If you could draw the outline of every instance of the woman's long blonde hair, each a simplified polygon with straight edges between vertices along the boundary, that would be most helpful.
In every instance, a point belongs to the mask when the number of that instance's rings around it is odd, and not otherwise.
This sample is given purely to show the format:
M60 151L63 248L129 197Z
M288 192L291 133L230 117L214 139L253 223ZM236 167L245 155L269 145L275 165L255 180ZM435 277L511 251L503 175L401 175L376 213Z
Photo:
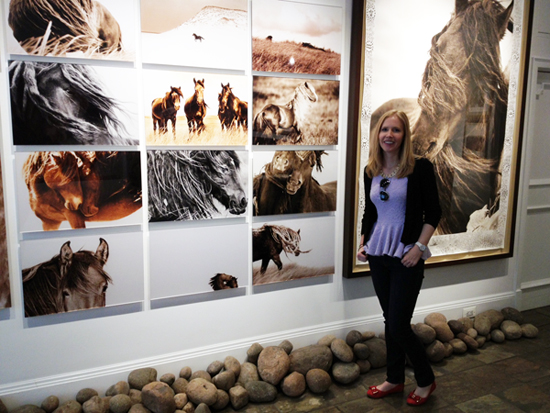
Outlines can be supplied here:
M415 159L413 152L411 134L410 123L408 117L403 111L395 110L390 110L382 115L378 121L374 130L370 137L369 156L365 171L370 179L377 175L382 171L383 163L383 154L378 139L381 128L385 120L393 116L397 117L402 123L404 131L404 135L399 155L399 159L400 167L396 174L396 178L402 178L408 176L414 171Z

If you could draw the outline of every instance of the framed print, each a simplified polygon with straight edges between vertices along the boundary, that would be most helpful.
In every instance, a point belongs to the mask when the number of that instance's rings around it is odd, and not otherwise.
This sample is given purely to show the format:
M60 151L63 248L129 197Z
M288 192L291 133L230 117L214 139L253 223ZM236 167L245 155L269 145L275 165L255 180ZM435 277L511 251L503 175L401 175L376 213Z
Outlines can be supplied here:
M175 145L204 145L243 146L248 143L248 97L250 93L250 77L239 75L191 73L178 71L144 70L144 103L146 144L150 146Z
M98 152L86 151L74 152L70 151L58 152L43 151L30 153L20 152L15 153L16 180L19 232L49 231L63 229L74 229L142 224L142 197L140 153L136 151L104 151Z
M102 307L106 307L143 301L144 293L143 277L144 275L143 260L135 259L143 255L143 238L133 233L107 234L100 236L76 236L21 241L20 254L25 316L30 317Z
M1 162L0 163L0 309L11 307L11 293L9 271L8 242L7 238L6 223L3 182L2 176L3 174Z
M243 151L223 150L212 151L208 150L147 150L148 195L148 214L150 222L196 220L244 216L248 206L247 191L247 152Z
M404 111L410 118L414 155L429 159L434 165L443 216L429 246L433 256L427 263L443 264L473 259L484 259L511 256L516 198L516 180L524 83L525 45L529 30L528 12L523 1L442 1L424 0L420 3L395 0L388 4L365 3L363 30L362 59L356 63L362 70L356 68L354 75L363 88L360 96L356 96L356 112L354 136L360 136L349 144L347 172L350 184L345 208L349 216L346 222L345 275L352 277L366 273L369 266L358 261L355 256L360 237L361 220L365 203L363 172L368 156L370 136L380 116L392 109ZM429 16L421 10L430 10ZM392 64L398 61L406 64Z
M290 78L259 76L253 76L253 108L254 112L253 131L253 145L338 145L338 138L339 94L340 82L331 80L310 80Z
M13 145L138 145L137 123L137 100L136 75L134 69L63 63L23 61L10 61L9 66L10 96L13 138Z
M142 55L144 63L163 64L203 68L213 68L235 70L245 70L249 67L248 4L248 0L197 0L193 2L176 0L142 0L141 5L141 25Z
M118 60L134 60L136 47L135 32L135 2L131 0L55 0L51 1L6 1L4 14L7 18L6 29L9 55L27 54L32 55Z
M249 266L247 256L243 251L247 249L249 232L248 225L243 223L230 225L173 227L155 228L150 231L151 265L151 300L204 293L235 288L246 288L248 284L248 270Z
M342 8L338 5L323 5L292 1L272 0L255 0L252 9L252 67L253 71L299 73L333 75L339 75L341 66L342 30L342 21L343 15Z
M259 223L254 223L252 231L253 255L253 286L334 274L334 251L335 217L317 217L297 220L287 220Z
M269 151L255 152L253 162L253 192L254 216L262 216L284 214L324 212L331 212L336 210L338 160L336 151L297 151L286 150L282 151Z

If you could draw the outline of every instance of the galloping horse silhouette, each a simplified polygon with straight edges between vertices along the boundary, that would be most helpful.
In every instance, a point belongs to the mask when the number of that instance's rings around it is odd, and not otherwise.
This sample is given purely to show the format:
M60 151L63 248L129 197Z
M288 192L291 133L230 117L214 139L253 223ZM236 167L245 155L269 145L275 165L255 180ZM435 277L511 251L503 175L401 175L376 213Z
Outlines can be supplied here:
M153 131L156 132L157 124L160 133L167 133L167 123L169 119L172 124L172 128L174 140L176 136L176 121L177 113L180 108L180 99L183 99L183 95L180 87L175 87L171 86L170 89L163 98L157 98L153 100L151 105L152 107Z

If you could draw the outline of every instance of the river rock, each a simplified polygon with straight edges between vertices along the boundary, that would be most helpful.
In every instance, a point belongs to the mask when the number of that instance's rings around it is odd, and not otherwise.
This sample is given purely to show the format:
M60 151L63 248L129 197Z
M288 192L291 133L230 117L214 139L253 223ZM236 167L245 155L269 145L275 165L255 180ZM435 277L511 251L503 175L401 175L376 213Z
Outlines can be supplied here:
M195 413L195 404L194 404L190 401L183 407L182 411L185 413Z
M210 382L212 382L212 380L211 376L207 371L203 370L198 370L194 372L193 372L189 380L189 382L197 378L200 378Z
M467 330L466 334L471 337L475 339L478 335L477 329L471 328Z
M475 339L478 343L478 348L484 347L483 346L486 342L486 336L482 336L478 335Z
M477 330L479 335L486 335L493 330L499 327L502 322L504 318L503 314L499 311L495 310L487 310L477 315L474 320L474 324L473 328Z
M82 405L76 401L74 400L70 400L63 403L55 410L54 409L54 413L78 413L82 412Z
M201 403L195 408L195 412L193 413L211 413L211 411L209 407L205 403Z
M290 365L290 357L281 347L268 346L262 351L258 358L258 371L262 380L275 386L287 375Z
M79 390L75 398L78 403L82 404L84 403L92 397L95 396L99 396L98 392L94 389L90 388L86 388Z
M331 344L330 348L335 357L344 363L348 363L352 361L354 356L352 348L342 339L336 338Z
M185 393L188 383L189 383L187 379L180 377L174 381L174 382L171 386L171 387L175 393L176 394L181 393Z
M443 357L447 358L450 357L454 353L453 346L448 342L444 343L443 343L445 350L445 356Z
M110 402L105 402L100 396L94 396L88 400L84 404L83 402L82 408L84 413L105 413L109 411Z
M436 338L436 331L430 326L424 323L418 323L411 326L415 334L420 340L423 344L427 345L432 343Z
M462 317L457 320L458 321L461 323L462 323L466 330L463 332L465 332L470 328L474 328L474 321L472 318L466 317Z
M306 388L306 383L305 376L297 372L293 372L284 378L281 384L281 389L283 393L287 396L292 397L299 397L305 392Z
M454 338L448 343L452 346L454 355L455 354L461 354L465 353L468 349L467 345L466 344L463 340L456 338ZM461 334L465 334L463 333L458 333Z
M371 331L367 331L362 333L362 342L370 340L375 337L376 337L376 333Z
M520 311L515 308L511 307L506 307L501 310L502 315L503 313L504 320L511 320L521 325L524 321L524 317L523 315Z
M359 359L355 361L358 366L359 366L360 372L361 374L365 374L369 372L370 371L372 367L369 361L367 360L361 360Z
M235 384L236 380L235 375L232 370L226 370L213 377L212 382L217 388L225 391L229 391Z
M436 339L434 342L427 346L426 351L427 356L430 361L436 363L444 359L446 353L445 348L445 347L442 342Z
M379 338L375 337L365 342L369 348L371 352L368 360L374 369L382 367L386 365L387 354L386 345L385 341Z
M264 381L248 382L245 387L248 392L249 400L254 403L265 403L274 401L277 396L277 388L273 385Z
M206 370L212 377L216 375L221 372L224 366L223 362L219 361L215 361L211 363L210 363Z
M132 402L132 405L136 404L140 404L142 403L141 392L140 390L134 389L130 389L128 396L129 396Z
M447 323L448 322L441 322L435 321L430 325L436 332L436 339L442 342L443 343L448 342L453 339L455 335L450 328Z
M466 333L467 329L465 327L460 321L456 320L449 320L448 323L447 323L452 332L456 335L462 332L465 333Z
M0 400L0 413L8 413L8 409L7 408L1 399ZM53 396L48 396L51 397ZM46 400L49 398L45 399ZM44 402L43 403L44 405Z
M233 371L234 374L236 379L239 377L241 369L241 364L235 357L231 356L227 356L224 360L224 366L225 370L229 370Z
M348 345L353 348L354 345L363 341L362 335L360 331L355 330L351 330L346 336L346 340L345 340Z
M503 331L504 335L507 340L513 340L521 338L522 334L522 330L520 325L516 322L511 320L505 320L501 323L500 328L500 330Z
M368 360L369 357L371 353L369 348L366 344L362 343L356 343L353 347L353 353L357 359L362 360Z
M259 381L260 379L256 365L252 363L248 362L244 362L241 366L241 372L238 379L238 383L244 387L248 382L253 381Z
M465 342L469 350L476 350L480 347L478 343L475 339L468 335L464 333L460 333L457 335L457 339L458 338Z
M176 378L174 374L170 373L166 373L161 376L159 380L160 381L167 384L167 385L171 386L174 382Z
M330 376L325 370L321 369L310 369L306 375L306 380L307 386L311 392L318 394L324 393L328 390L332 383L332 380Z
M128 413L151 413L151 411L144 406L140 403L138 404L134 404L130 409Z
M351 383L357 379L360 375L360 371L359 366L355 363L351 362L347 363L339 362L335 362L332 368L332 375L335 381L342 384L347 384Z
M195 378L188 383L187 390L187 394L190 401L197 405L201 403L205 403L209 406L213 405L217 400L217 389L214 384L202 378Z
M106 390L105 395L108 396L113 396L119 394L124 394L128 395L130 388L129 383L125 381L120 381L113 385L112 385Z
M130 409L132 405L132 402L129 396L125 394L120 394L113 396L110 400L109 404L109 408L112 413L127 413Z
M171 387L165 383L156 381L145 385L142 389L142 404L154 413L173 413L176 409L174 398L174 392Z
M192 374L192 370L189 366L185 366L180 370L179 375L180 378L185 378L183 379L189 380Z
M248 362L255 364L257 363L257 360L259 355L263 349L263 345L262 347L259 343L253 343L247 351L247 358Z
M537 337L539 332L538 328L533 325L528 323L529 324L522 324L521 327L522 332L522 336L528 338L533 338Z
M248 392L245 387L236 386L229 390L229 396L230 402L234 410L239 410L248 404L249 400L249 396Z
M60 402L58 397L53 395L50 395L43 400L41 404L41 408L47 413L51 413L58 407L59 407ZM0 413L8 413L6 408L5 410L2 408L3 404L0 399Z
M285 340L277 346L283 349L284 349L288 356L292 351L293 349L293 346L291 342L287 340Z
M224 409L229 403L229 396L227 392L223 390L219 389L217 391L217 399L216 401L211 407L212 410L216 411Z
M496 343L501 343L505 341L505 337L504 333L500 330L498 329L494 329L496 330L492 330L490 334L491 340L492 341Z
M424 323L428 325L433 327L433 323L438 323L440 322L447 323L447 320L445 316L441 313L434 312L427 315L424 320Z
M321 345L310 345L294 350L290 355L290 366L289 371L292 372L296 371L304 375L306 375L309 370L317 368L327 371L329 370L332 364L333 355L331 350L327 346Z
M153 368L142 368L131 371L128 377L128 382L130 387L136 389L141 390L146 385L157 380L157 370Z
M337 338L335 335L330 334L323 337L319 340L317 344L319 345L323 345L329 347L330 347L331 343Z
M189 402L187 394L183 393L178 393L180 394L175 394L174 399L176 406L176 410L180 410Z
M9 411L9 413L44 413L44 410L35 405L30 404L26 404Z

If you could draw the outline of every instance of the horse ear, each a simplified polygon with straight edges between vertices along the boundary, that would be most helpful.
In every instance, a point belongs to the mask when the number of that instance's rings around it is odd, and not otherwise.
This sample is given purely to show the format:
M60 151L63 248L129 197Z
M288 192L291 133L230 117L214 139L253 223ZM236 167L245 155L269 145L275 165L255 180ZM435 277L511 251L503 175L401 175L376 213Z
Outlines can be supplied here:
M100 243L97 249L95 254L96 256L100 261L103 265L107 262L109 254L109 250L108 243L102 238L100 238Z
M65 276L68 270L72 263L73 252L70 246L70 241L66 241L62 246L60 250L59 261L60 259L60 273L62 279Z
M194 85L195 84L197 83L195 78L193 78Z
M297 234L300 234L300 230L302 229L298 229L297 232Z
M460 14L458 13L465 11L468 6L469 0L456 0L455 3L455 14Z
M499 37L501 41L505 34L507 29L509 26L511 13L513 8L513 2L514 4L513 0L508 7L501 13L500 13L496 16L496 20L498 29ZM513 24L512 27L513 29Z

